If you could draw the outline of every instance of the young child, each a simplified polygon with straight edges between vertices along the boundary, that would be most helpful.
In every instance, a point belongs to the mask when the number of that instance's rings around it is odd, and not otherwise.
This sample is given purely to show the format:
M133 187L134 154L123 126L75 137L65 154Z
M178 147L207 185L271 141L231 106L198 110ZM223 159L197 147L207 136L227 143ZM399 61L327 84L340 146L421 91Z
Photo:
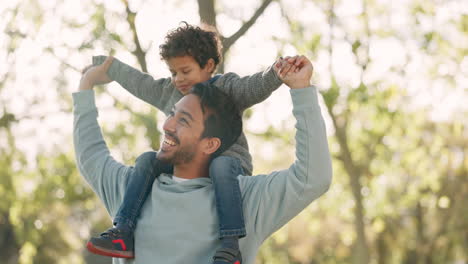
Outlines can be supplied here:
M169 32L160 48L160 56L166 63L172 75L170 78L156 79L113 58L106 59L111 61L106 78L110 81L115 80L130 93L170 115L173 105L189 91L194 84L202 82L209 82L230 96L235 102L241 112L255 104L264 100L283 83L280 77L295 69L301 63L292 58L286 60L280 59L272 66L263 71L250 76L240 77L234 73L212 76L221 59L220 44L217 34L185 23L181 27ZM222 244L214 256L213 263L241 263L242 259L239 248L238 239L246 236L240 190L237 175L252 175L252 162L245 135L242 133L235 144L221 155L213 160L210 165L209 174L214 186L216 207L219 220L219 236ZM146 152L137 159L134 173L129 179L123 202L113 222L114 226L97 237L91 238L87 245L88 250L96 254L124 258L134 258L134 231L136 227L136 220L157 176L163 173L172 173L172 167L156 159L156 152ZM102 64L106 56L93 57L93 66ZM163 142L166 146L176 145L178 140ZM179 181L186 180L173 176L174 180Z

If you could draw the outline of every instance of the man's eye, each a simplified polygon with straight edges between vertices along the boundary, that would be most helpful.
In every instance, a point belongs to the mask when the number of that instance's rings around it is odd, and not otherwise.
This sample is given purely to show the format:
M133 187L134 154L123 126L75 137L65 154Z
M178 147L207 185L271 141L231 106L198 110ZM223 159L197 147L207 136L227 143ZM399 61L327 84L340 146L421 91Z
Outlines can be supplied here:
M191 72L190 70L186 70L188 71L183 71L184 74L187 74Z
M171 76L174 77L176 76L176 73L175 72L171 72Z
M188 122L185 118L181 118L180 121L181 123L188 124Z

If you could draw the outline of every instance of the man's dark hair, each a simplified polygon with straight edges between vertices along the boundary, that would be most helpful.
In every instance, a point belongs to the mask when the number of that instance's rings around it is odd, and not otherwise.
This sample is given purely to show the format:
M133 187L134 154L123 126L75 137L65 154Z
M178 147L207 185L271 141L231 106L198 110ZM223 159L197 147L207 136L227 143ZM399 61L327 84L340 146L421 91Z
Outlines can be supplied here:
M168 59L181 56L192 56L202 69L205 66L210 58L214 60L215 68L219 63L221 59L221 50L222 46L217 33L213 31L204 30L197 26L190 25L186 22L182 22L183 25L171 31L166 35L164 44L160 45L160 55L162 59L167 61Z
M242 131L242 118L240 112L229 96L213 85L206 82L197 84L188 93L196 95L200 98L202 111L205 115L207 108L212 110L209 116L205 118L204 129L201 138L216 137L221 140L221 145L218 150L211 155L212 159L220 155L235 143Z

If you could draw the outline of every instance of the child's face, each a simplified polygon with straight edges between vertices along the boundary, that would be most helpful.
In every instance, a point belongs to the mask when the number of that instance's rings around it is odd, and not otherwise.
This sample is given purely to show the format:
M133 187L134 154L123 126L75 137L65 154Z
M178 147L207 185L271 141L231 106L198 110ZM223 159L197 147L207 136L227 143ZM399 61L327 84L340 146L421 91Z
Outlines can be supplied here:
M168 59L166 62L171 73L172 77L172 81L174 85L182 94L186 95L195 84L209 80L211 78L214 67L214 62L211 58L202 69L192 56L180 56Z

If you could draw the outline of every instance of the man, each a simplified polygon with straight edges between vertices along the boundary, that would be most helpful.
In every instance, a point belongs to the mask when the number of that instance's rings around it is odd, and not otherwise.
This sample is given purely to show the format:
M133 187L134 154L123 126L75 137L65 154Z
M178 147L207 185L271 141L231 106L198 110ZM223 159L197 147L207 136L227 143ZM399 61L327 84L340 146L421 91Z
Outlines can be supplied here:
M212 156L223 143L222 137L212 136L205 137L206 121L216 116L221 109L202 103L200 92L191 92L176 104L173 114L169 116L163 127L165 134L159 158L174 164L174 175L162 175L154 182L152 191L144 205L135 234L135 260L114 259L114 263L210 263L210 258L219 246L217 218L214 201L214 192L208 173L208 167ZM297 120L296 147L296 161L287 169L253 177L238 176L241 190L247 236L240 240L240 247L243 254L244 263L254 263L257 251L264 240L299 213L313 201L328 190L331 180L331 164L324 124L317 101L317 91L310 83L312 72L312 65L308 59L302 56L296 59L298 71L290 72L282 77L284 83L290 87L293 104L293 113ZM94 101L93 86L102 82L98 73L106 68L105 64L89 68L80 81L80 91L73 94L74 104L74 138L78 169L103 202L111 216L115 215L122 201L128 177L133 169L117 162L111 157L101 134L97 119L97 111ZM194 90L210 89L209 85L197 85Z

